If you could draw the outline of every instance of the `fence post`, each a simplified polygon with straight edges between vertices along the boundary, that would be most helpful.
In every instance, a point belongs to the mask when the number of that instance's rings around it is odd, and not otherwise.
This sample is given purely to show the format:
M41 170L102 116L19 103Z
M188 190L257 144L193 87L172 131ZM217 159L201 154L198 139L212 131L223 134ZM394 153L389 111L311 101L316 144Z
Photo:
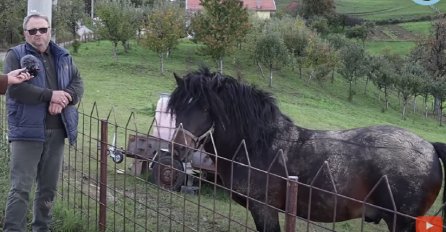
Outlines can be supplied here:
M100 163L99 198L99 230L102 232L106 230L106 216L107 200L106 196L107 192L107 162L108 154L107 156L108 146L108 120L101 120L101 136L100 140L101 144L100 151Z
M287 186L286 205L285 226L285 231L288 232L293 232L295 231L296 219L297 207L298 183L298 177L296 176L290 176L288 177Z

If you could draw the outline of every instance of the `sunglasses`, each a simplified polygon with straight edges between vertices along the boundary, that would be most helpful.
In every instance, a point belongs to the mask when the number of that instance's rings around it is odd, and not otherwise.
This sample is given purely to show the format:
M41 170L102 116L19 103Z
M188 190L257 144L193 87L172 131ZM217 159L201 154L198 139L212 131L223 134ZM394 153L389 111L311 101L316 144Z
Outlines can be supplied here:
M36 28L27 30L30 35L34 35L37 34L37 31L41 32L40 33L40 34L44 34L47 33L49 27L44 27L46 28Z

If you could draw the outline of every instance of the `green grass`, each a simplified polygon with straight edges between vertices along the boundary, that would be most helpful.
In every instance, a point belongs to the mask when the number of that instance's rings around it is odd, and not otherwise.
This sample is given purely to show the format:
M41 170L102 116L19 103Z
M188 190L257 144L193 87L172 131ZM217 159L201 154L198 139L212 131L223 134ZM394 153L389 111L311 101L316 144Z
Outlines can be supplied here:
M431 31L431 22L427 21L423 22L414 22L398 24L401 26L405 29L413 33L417 34L421 36L425 36L429 34Z
M434 11L430 8L426 6L421 6L416 4L410 0L378 0L374 1L352 0L337 0L336 3L336 8L337 12L349 14L354 15L358 17L367 19L372 20L395 19L404 19L418 17L418 16L433 15ZM446 1L441 1L433 6L437 7L441 12L445 12L446 8Z
M407 55L410 51L412 49L415 47L415 42L409 41L370 41L366 43L366 49L369 53L374 55L381 54L385 51L387 50L391 52L396 54Z
M184 41L166 62L166 75L160 75L158 58L156 54L140 47L132 41L132 48L128 54L123 53L121 46L117 61L112 57L112 44L107 41L82 44L79 54L73 54L74 59L81 72L85 86L85 93L81 106L82 113L100 119L108 118L110 122L119 124L122 128L116 133L120 136L126 133L122 130L126 128L145 133L150 125L153 113L153 106L156 102L160 93L172 91L175 86L173 72L182 75L204 63L215 69L215 64L208 58L197 55L197 45ZM355 90L356 94L352 102L347 101L346 82L337 75L334 83L307 82L305 77L301 80L295 70L285 69L274 73L273 88L268 88L268 79L263 79L257 69L244 54L238 54L241 61L240 68L243 80L254 84L274 94L282 111L293 119L297 125L312 129L343 129L381 124L391 124L411 130L429 141L444 141L445 127L440 127L432 118L424 119L420 109L415 113L408 112L408 120L401 120L399 112L400 106L394 94L391 99L391 108L386 112L381 112L382 104L378 97L379 91L371 85L364 94L364 81L360 80L356 83ZM242 222L246 221L252 226L252 220L245 210L223 195L214 200L212 191L199 197L193 197L187 202L172 193L166 193L140 179L125 175L116 175L116 169L126 170L131 163L132 159L125 159L124 163L114 166L110 160L109 180L116 188L116 192L112 192L114 201L110 207L125 207L124 212L128 218L135 216L137 223L151 225L150 229L157 230L161 225L176 230L182 229L171 225L167 217L158 215L155 211L162 208L163 212L172 213L177 220L193 224L199 211L206 221L201 223L209 230L224 230L227 220L222 216L215 216L210 210L216 205L222 208L222 212L235 213L234 218ZM79 154L73 154L65 160L85 172L92 171L93 177L97 169L96 164L97 146L96 141L87 136L80 136ZM67 206L73 208L75 200L84 199L83 203L95 201L94 196L89 196L88 201L80 193L91 187L92 182L87 184L83 182L85 178L77 173L68 176L71 170L66 170L64 174L66 179L65 184L70 183L72 197ZM374 54L381 53L383 48L388 47L398 53L406 54L413 43L405 42L367 42L367 49ZM108 221L118 229L137 227L133 221L114 215L110 209ZM360 222L357 220L336 224L337 231L353 231L360 227ZM228 57L225 61L225 73L235 76L238 71L233 59ZM91 130L94 138L98 138L96 122L89 122L88 118L84 125L87 131ZM144 205L133 201L133 194L137 195L139 200L153 207L151 211L143 211ZM86 225L94 224L96 219L83 215L82 219ZM73 220L62 227L78 228L77 219L73 216ZM368 225L366 231L385 231L384 226L375 227ZM81 209L97 210L96 206L84 205ZM60 217L71 215L63 210ZM109 142L114 129L109 128ZM213 217L217 217L217 223L210 222ZM121 139L119 143L125 145L126 141ZM88 160L94 164L91 168ZM307 228L305 223L300 227ZM202 206L197 206L198 200Z

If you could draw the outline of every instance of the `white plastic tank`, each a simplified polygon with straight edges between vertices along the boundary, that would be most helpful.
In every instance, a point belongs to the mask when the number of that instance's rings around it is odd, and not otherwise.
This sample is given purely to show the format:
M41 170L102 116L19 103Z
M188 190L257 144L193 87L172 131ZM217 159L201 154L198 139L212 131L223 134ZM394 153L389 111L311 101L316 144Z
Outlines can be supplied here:
M167 111L167 107L170 96L170 94L165 93L161 93L156 107L155 118L153 126L153 130L152 135L159 138L169 141L172 139L173 134L175 130L175 117L171 115L171 113Z

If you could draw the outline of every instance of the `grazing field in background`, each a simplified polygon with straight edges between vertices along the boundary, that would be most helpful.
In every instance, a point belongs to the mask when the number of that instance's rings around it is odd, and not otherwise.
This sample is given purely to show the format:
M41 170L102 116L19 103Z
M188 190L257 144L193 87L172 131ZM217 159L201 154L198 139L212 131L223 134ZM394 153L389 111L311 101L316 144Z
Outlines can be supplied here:
M166 60L166 72L164 76L159 74L159 63L156 55L132 42L132 49L128 54L120 53L116 62L112 56L112 44L108 41L101 41L82 44L79 54L75 54L74 58L82 74L85 84L85 94L82 107L89 111L96 101L101 117L106 117L109 111L113 107L119 123L126 123L130 113L135 111L138 129L148 128L152 118L153 110L160 93L171 92L174 87L173 72L180 75L197 68L204 63L215 70L215 65L212 61L197 55L197 46L187 40L181 43L178 49L174 50L171 57ZM440 135L446 131L444 127L439 127L433 119L425 120L420 111L416 113L411 113L409 119L404 121L400 119L400 106L395 94L391 100L391 109L386 113L381 112L381 103L378 98L379 91L370 84L366 93L364 93L364 82L360 81L355 85L357 94L352 102L347 101L346 83L338 76L333 84L329 82L322 83L307 81L306 77L300 79L298 73L288 68L275 72L274 83L272 88L267 87L267 79L263 79L257 68L252 66L246 57L241 57L241 79L259 86L271 92L277 99L282 111L291 117L296 124L315 129L341 129L378 124L392 124L407 128L430 140L441 139ZM232 59L228 58L225 62L225 73L236 77L236 69ZM373 46L374 42L367 42L370 52L377 53L380 49ZM388 43L389 48L398 49L399 43Z
M371 20L398 19L412 19L421 16L430 15L435 14L431 7L427 6L423 6L415 4L412 0L377 0L373 1L353 0L336 0L336 8L337 12L342 13L348 14L354 16ZM446 1L441 1L436 4L433 7L443 12L446 10Z

